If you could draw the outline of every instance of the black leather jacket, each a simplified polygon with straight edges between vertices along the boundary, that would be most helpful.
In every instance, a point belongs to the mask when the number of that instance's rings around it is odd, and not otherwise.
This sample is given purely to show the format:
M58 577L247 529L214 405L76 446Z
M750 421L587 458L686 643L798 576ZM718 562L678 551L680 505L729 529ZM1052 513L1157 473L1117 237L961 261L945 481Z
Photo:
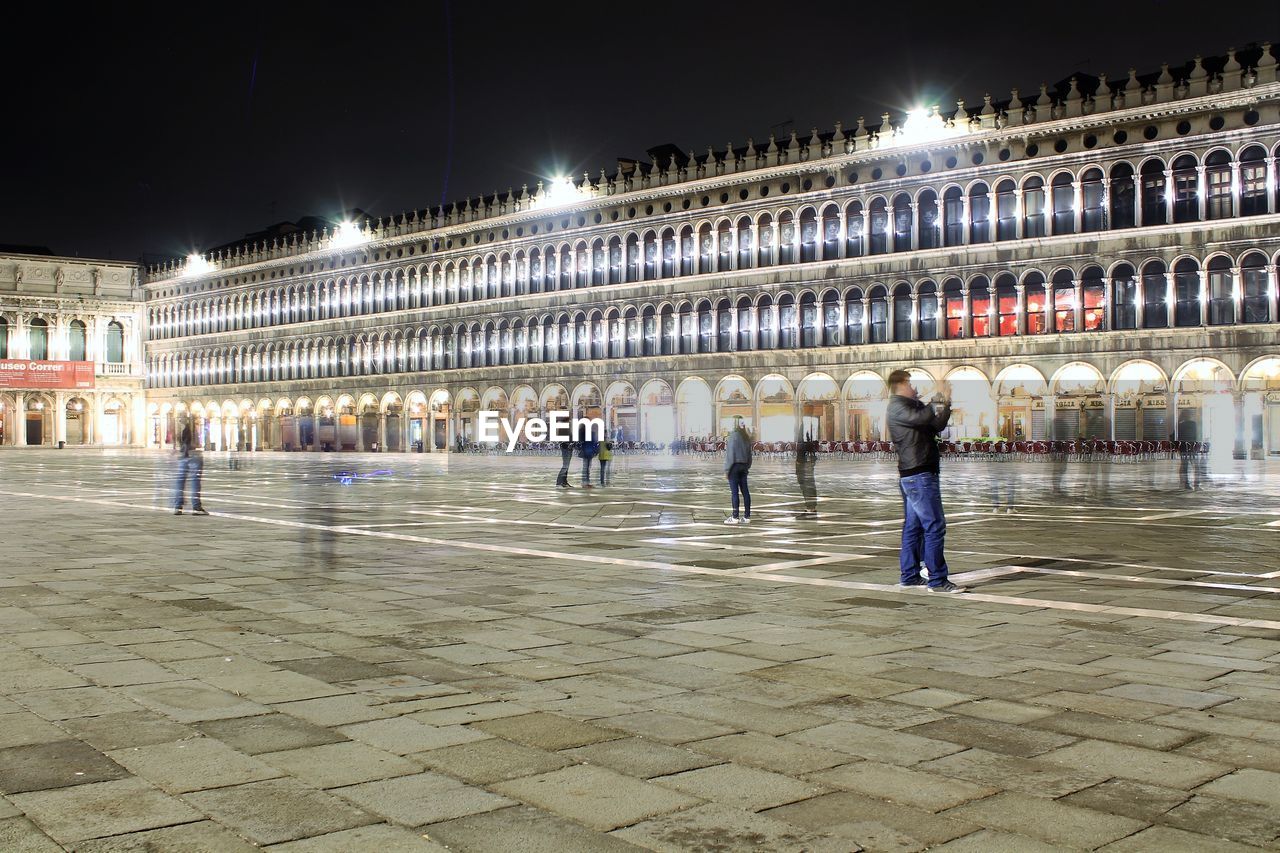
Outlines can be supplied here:
M892 395L887 406L888 429L898 458L899 474L904 477L926 472L939 473L939 452L935 438L947 425L951 411L950 403L940 404L936 408L917 400L899 395Z

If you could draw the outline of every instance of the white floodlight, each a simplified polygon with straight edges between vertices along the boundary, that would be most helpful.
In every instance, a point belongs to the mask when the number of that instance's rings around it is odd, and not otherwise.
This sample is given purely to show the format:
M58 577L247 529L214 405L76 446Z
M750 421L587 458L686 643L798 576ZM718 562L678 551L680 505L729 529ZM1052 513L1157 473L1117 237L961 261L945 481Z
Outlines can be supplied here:
M550 181L544 188L542 206L557 206L570 203L578 199L579 195L577 187L569 176L559 176Z
M208 261L203 255L194 253L187 256L183 274L186 277L193 277L211 272L216 269L215 265Z
M331 247L341 249L350 248L366 242L365 234L357 223L348 220L340 223L335 230L331 240Z
M965 131L958 127L949 127L935 108L931 110L923 107L916 107L907 111L905 121L890 138L882 132L881 145L904 146L925 143L962 135Z

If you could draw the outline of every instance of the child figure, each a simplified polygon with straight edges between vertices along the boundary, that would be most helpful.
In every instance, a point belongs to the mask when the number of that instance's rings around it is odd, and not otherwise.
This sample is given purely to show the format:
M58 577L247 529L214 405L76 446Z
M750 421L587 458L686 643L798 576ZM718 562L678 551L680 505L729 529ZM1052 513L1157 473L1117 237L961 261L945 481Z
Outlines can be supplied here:
M609 470L613 456L612 452L613 442L606 439L601 445L598 456L599 462L599 483L602 488L608 484L609 476Z

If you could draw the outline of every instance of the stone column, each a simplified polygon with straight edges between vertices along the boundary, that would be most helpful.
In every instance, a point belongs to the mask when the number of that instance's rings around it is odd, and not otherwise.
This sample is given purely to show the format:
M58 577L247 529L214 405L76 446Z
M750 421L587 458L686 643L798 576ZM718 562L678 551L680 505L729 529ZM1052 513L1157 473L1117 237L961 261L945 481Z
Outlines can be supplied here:
M1014 191L1015 203L1015 235L1016 239L1023 239L1025 235L1024 210L1023 199L1023 191L1019 185Z
M1247 459L1249 454L1246 442L1246 419L1243 392L1233 391L1232 395L1234 426L1233 459Z
M1266 187L1267 209L1268 213L1273 213L1277 212L1277 186L1276 163L1277 158L1273 156L1269 156L1265 158L1266 170Z
M1145 317L1145 308L1144 285L1142 275L1136 275L1133 280L1136 284L1135 293L1135 326L1138 330L1144 327Z
M1025 297L1025 284L1019 282L1015 282L1016 318L1016 324L1015 335L1019 336L1023 336L1027 334L1027 326L1026 319L1027 311Z
M962 303L962 314L961 333L965 340L972 338L971 296L970 288L966 285L961 289Z
M1201 164L1196 166L1197 178L1197 205L1198 221L1202 222L1206 220L1207 209L1206 188L1207 184L1206 179L1206 171L1205 166Z
M1076 278L1073 282L1073 299L1074 303L1073 314L1073 327L1075 331L1083 331L1083 281Z
M1207 325L1208 306L1208 274L1206 269L1202 266L1198 271L1197 275L1199 294L1199 325L1203 327Z
M1131 178L1134 185L1134 227L1140 227L1142 223L1143 209L1141 176L1136 170Z
M911 318L910 329L912 341L920 340L919 294L914 291L911 294Z
M910 250L918 250L920 246L920 236L921 224L918 215L918 204L915 200L910 202L911 218L911 231Z
M1233 323L1238 324L1243 322L1243 290L1242 269L1237 266L1233 266L1230 271L1232 279L1232 289Z
M1175 189L1173 179L1173 173L1171 169L1165 169L1163 173L1165 178L1165 221L1167 225L1174 221L1174 205Z
M1082 230L1082 183L1078 180L1072 180L1073 223L1074 233L1079 234Z
M969 244L971 241L970 235L971 227L971 210L970 199L967 193L961 196L962 208L962 244ZM943 242L945 243L945 233Z

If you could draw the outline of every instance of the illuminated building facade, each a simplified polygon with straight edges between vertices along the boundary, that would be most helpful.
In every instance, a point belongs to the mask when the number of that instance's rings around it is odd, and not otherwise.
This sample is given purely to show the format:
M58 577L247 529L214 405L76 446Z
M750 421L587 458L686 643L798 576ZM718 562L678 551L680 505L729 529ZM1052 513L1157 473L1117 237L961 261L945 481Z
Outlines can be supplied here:
M740 414L762 440L791 440L798 423L825 440L883 437L884 377L895 367L911 367L923 386L946 377L955 389L954 437L1167 439L1186 422L1217 448L1259 456L1280 452L1280 358L1277 262L1280 257L1280 91L1275 50L1265 45L1117 81L1077 77L1054 88L940 114L936 107L869 123L697 153L655 148L648 163L621 161L616 170L393 217L249 244L147 272L148 435L164 441L177 418L194 417L212 448L444 450L474 437L480 408L515 416L562 408L600 412L625 438L660 442L719 433Z
M57 257L50 254L0 253L0 446L57 445L139 446L146 445L143 365L144 309L137 265L124 262Z

